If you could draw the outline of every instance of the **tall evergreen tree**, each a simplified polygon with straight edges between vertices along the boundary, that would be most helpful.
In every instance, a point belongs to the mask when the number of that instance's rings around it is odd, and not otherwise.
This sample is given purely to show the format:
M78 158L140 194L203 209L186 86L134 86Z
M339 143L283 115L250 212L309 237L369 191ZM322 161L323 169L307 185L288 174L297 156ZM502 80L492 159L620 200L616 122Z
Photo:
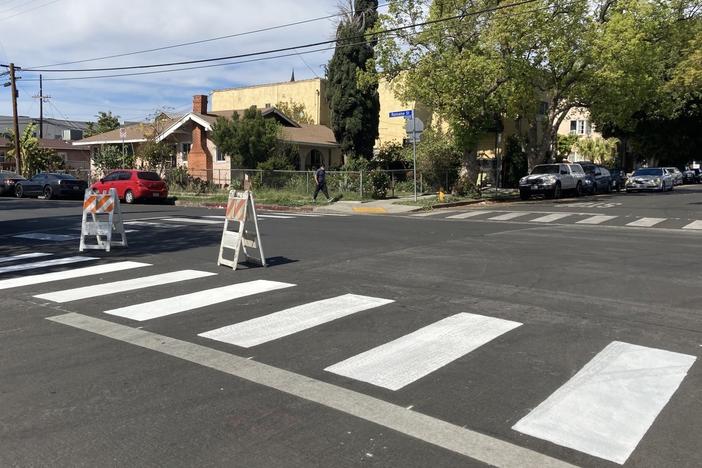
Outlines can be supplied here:
M368 33L375 25L378 18L378 0L353 0L337 28L336 36L337 42L335 52L329 63L327 73L328 83L326 95L331 109L331 124L336 138L345 154L351 157L361 156L368 159L372 158L374 145L378 135L379 114L380 106L377 81L361 85L358 80L359 72L374 74L374 55L375 39L367 36L363 39L363 35Z

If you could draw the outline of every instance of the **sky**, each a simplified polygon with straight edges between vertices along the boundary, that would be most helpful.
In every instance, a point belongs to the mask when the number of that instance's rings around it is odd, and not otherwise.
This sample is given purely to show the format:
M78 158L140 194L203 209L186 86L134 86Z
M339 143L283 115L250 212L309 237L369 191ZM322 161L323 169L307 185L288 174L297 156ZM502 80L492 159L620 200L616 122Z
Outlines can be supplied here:
M25 69L137 51L246 32L339 13L339 0L119 0L0 0L0 64L12 63ZM303 53L311 49L295 49L301 54L255 62L140 76L75 80L55 79L125 73L130 71L44 73L44 95L52 96L44 106L44 116L63 119L94 121L98 112L109 111L127 121L142 121L161 109L175 114L190 111L193 94L209 94L213 90L289 80L293 68L297 80L324 76L324 67L334 50ZM75 69L141 65L236 55L329 40L334 38L336 17L295 26L199 44L140 54L54 67ZM18 82L20 115L39 117L39 102L34 96L39 94L38 72L22 71ZM10 87L0 87L0 115L12 115Z

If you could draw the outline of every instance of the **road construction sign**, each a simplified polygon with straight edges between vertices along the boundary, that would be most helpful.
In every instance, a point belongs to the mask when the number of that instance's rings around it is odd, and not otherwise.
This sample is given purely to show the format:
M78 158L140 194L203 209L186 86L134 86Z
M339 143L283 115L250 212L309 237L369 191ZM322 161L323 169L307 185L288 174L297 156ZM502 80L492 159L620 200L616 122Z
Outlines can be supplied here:
M252 261L266 267L266 261L262 246L256 213L254 200L252 192L248 191L239 192L232 190L229 195L225 216L225 220L218 260L218 265L228 266L235 270L240 260L240 256L243 252L243 261ZM225 259L225 250L234 252L233 259ZM238 224L238 231L230 230L230 223Z
M104 250L109 252L112 245L127 247L127 242L119 200L116 189L112 188L109 192L98 192L86 188L83 205L81 231L79 251L90 250ZM119 240L113 240L113 233L120 236ZM89 243L94 239L96 243Z

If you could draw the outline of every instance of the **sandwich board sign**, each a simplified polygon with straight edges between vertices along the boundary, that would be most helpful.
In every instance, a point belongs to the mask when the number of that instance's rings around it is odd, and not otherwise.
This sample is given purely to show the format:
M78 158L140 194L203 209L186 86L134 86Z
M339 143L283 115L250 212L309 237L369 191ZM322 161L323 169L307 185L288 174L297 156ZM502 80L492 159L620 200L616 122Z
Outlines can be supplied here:
M112 188L109 192L98 192L87 188L84 196L79 251L90 250L104 250L109 252L112 245L127 247L127 240L119 200L116 189ZM120 240L113 240L113 234L119 234ZM95 237L95 243L88 243Z
M229 266L235 271L239 261L252 261L266 267L266 262L261 241L253 196L251 192L247 190L242 192L231 190L229 196L225 216L225 220L217 265ZM233 251L233 259L226 258L226 251ZM230 223L238 225L238 231L230 230Z

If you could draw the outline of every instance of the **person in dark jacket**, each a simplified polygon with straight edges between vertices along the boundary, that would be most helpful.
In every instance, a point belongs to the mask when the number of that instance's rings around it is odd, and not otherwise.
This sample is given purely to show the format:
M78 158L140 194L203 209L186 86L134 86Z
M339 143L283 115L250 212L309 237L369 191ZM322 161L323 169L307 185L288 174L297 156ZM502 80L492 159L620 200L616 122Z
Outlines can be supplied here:
M332 201L329 196L326 184L326 174L323 162L317 170L316 170L314 175L316 184L316 188L314 192L313 199L316 203L317 194L321 191L323 192L328 202Z

